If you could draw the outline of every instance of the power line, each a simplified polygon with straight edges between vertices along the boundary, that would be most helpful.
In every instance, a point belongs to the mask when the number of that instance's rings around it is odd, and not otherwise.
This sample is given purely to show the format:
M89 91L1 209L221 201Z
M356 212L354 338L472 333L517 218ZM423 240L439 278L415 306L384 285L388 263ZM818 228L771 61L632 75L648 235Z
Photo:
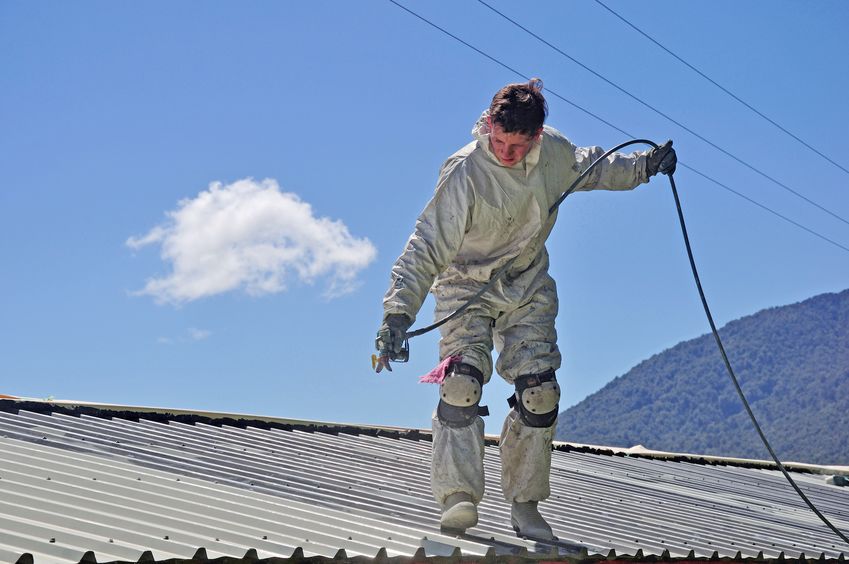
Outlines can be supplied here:
M849 248L793 220L757 201L744 195L711 177L685 164L679 160L679 164L692 171L720 187L736 195L787 222L837 247L844 251L849 252ZM488 54L438 25L406 7L395 0L387 0L408 13L502 67L526 80L531 80L528 76ZM547 87L546 92L630 138L634 138L635 136L574 102L560 95Z
M495 63L526 80L531 80L528 76L488 54L448 31L394 0L388 0L388 1L431 26L471 49ZM626 135L630 136L628 133L583 107L570 100L563 97L548 88L547 91L556 97L614 129Z
M629 26L689 68L759 116L821 157L848 174L849 170L833 160L829 157L772 119L767 116L745 101L676 54L643 31L618 13L609 7L600 0L594 0L600 5Z
M691 167L679 160L678 165L682 166L726 190L772 214L791 224L796 227L801 229L845 251L849 252L849 248L799 223L791 219L747 196L735 190L713 178Z
M581 62L495 8L483 0L477 1L509 22L592 74L644 106L673 123L724 154L782 188L815 207L848 225L849 221L807 197L759 169L688 127L652 105L638 97Z

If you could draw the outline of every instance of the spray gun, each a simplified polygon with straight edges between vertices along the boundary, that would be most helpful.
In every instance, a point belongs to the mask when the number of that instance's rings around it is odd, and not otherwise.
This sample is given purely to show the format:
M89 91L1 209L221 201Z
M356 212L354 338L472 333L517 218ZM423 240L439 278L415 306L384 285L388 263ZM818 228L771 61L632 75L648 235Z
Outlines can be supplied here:
M404 340L397 351L392 349L391 345L392 341L390 331L390 329L386 328L378 331L375 341L375 347L379 353L371 355L372 365L373 369L379 372L385 367L389 371L393 371L389 362L400 362L404 363L409 361L409 334L405 334Z

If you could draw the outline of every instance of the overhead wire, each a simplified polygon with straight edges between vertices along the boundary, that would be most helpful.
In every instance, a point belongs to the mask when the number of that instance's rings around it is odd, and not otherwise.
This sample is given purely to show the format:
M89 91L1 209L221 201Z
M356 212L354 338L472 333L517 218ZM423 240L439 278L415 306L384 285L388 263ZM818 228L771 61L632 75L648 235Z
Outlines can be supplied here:
M727 191L753 204L792 225L848 253L849 247L845 246L822 234L795 221L759 202L731 188L725 184L679 160L677 163ZM505 69L526 80L530 80L530 77L478 48L442 27L417 13L395 0L388 0L389 2L444 34ZM551 89L546 86L546 92L613 129L630 138L637 137L618 126Z
M774 215L796 227L837 247L845 251L849 251L849 247L843 245L793 220L777 212L755 200L737 191L726 185L679 160L678 165L683 167L708 180L754 205Z
M600 5L623 22L670 55L741 104L780 130L839 169L849 174L849 170L798 136L793 133L777 122L769 117L722 85L688 62L618 13L600 0L594 0Z
M583 63L497 9L483 0L478 0L478 2L504 19L579 66L644 106L678 126L707 144L751 170L811 205L848 225L848 220L811 199L729 151L652 105Z

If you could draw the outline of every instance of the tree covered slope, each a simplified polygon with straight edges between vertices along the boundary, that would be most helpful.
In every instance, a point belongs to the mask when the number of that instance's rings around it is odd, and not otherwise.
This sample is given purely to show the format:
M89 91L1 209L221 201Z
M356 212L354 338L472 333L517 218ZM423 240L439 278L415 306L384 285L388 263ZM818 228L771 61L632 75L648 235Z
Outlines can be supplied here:
M819 295L800 303L767 309L732 322L720 329L720 336L743 389L762 428L780 458L787 461L849 465L849 289L839 293ZM769 458L740 401L725 368L712 335L708 334L679 344L640 363L591 396L560 414L555 438L563 441L626 447L641 444L650 449L764 459Z

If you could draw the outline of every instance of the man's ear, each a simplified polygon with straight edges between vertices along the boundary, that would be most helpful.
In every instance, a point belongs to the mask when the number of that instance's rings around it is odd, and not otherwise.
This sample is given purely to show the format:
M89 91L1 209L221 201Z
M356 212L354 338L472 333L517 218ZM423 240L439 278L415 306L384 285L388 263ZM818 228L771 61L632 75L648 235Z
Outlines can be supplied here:
M541 126L539 129L533 137L533 140L534 142L539 141L543 132L543 128Z

